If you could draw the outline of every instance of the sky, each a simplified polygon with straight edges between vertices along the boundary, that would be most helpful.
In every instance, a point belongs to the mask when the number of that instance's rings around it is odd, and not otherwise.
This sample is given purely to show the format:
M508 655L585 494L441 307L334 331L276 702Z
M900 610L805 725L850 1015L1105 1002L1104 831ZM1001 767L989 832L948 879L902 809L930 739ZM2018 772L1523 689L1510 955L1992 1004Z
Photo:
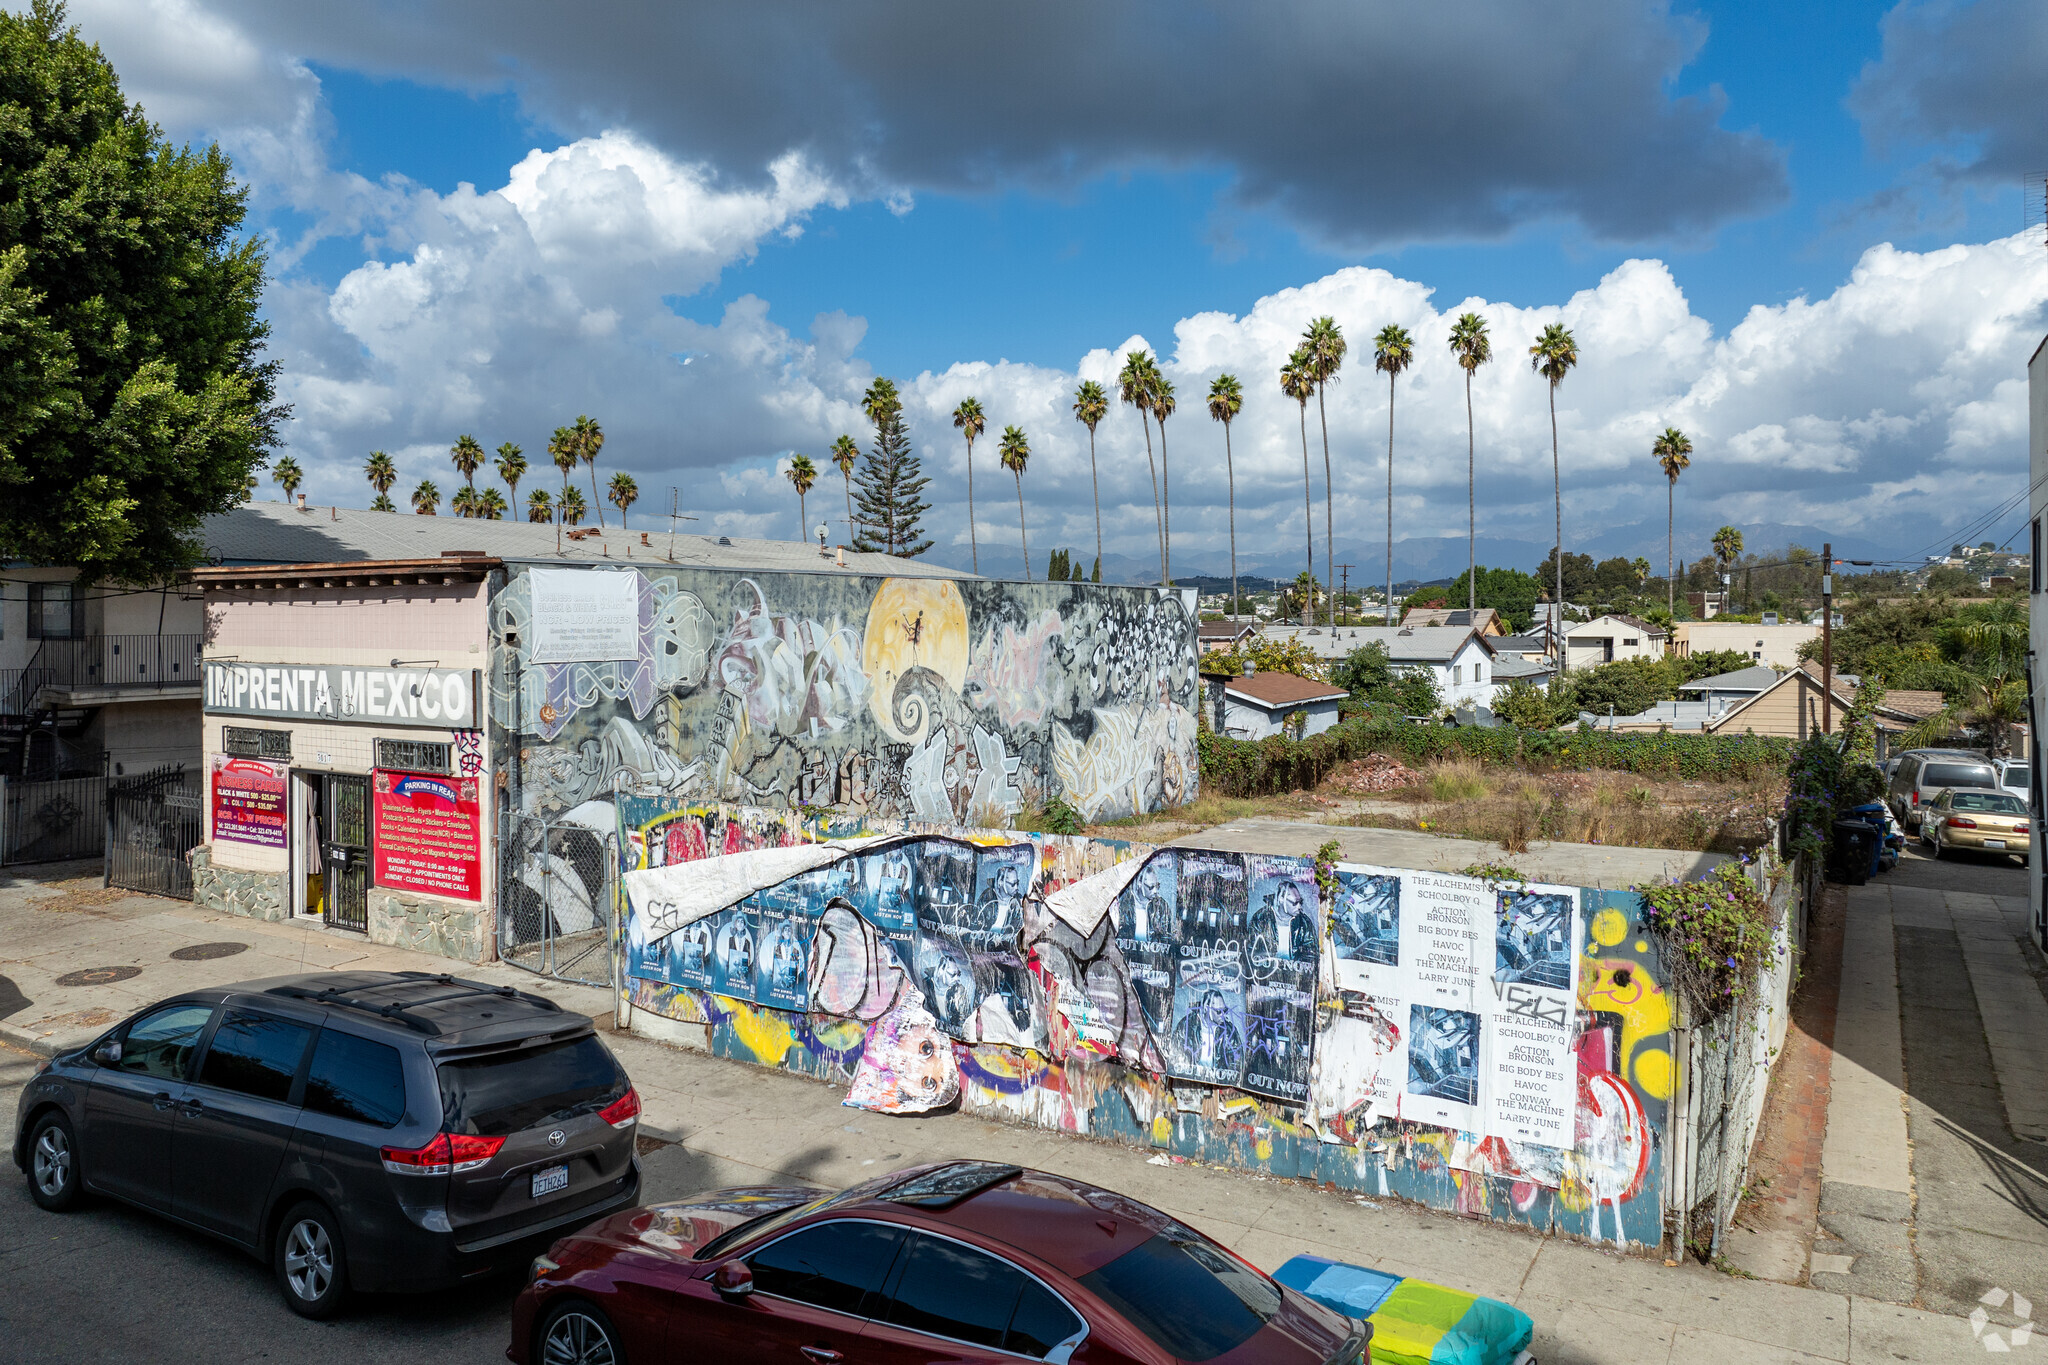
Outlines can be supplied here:
M1541 8L1506 0L1437 7L1311 0L940 7L869 0L562 6L531 0L279 5L251 0L72 0L71 17L168 137L229 152L271 256L266 310L292 416L283 436L313 503L367 504L366 455L388 450L407 493L422 478L452 492L454 438L518 443L534 468L523 488L558 483L544 450L551 429L587 412L605 427L602 467L636 477L635 527L666 527L672 489L687 530L788 539L821 522L845 539L845 492L824 451L842 431L870 440L858 399L877 374L897 380L926 475L934 558L1004 576L1021 572L1018 493L1035 573L1055 547L1093 556L1098 505L1107 567L1158 573L1150 435L1122 403L1089 435L1069 410L1079 380L1110 381L1131 349L1155 351L1180 398L1163 440L1175 573L1227 572L1233 536L1242 572L1294 573L1313 544L1366 582L1458 571L1471 518L1482 560L1530 568L1550 547L1559 486L1566 548L1664 559L1667 497L1681 556L1697 556L1720 524L1747 527L1753 550L1831 538L1842 552L1900 560L2020 529L2026 468L2025 364L2048 324L2041 180L2048 158L2037 80L2048 61L2048 7L2031 0L1676 5L1620 0ZM1275 377L1306 324L1329 314L1351 349L1306 422ZM1536 332L1561 321L1577 337L1580 363L1552 395L1526 359ZM1462 312L1487 319L1495 356L1467 385L1445 342ZM1389 508L1389 383L1372 366L1372 337L1389 323L1411 331L1417 360L1393 385ZM985 409L969 528L967 452L948 415L969 395ZM1692 467L1669 489L1649 449L1667 425L1692 438ZM1226 434L1203 401L1219 373L1241 378L1245 404ZM996 436L1015 424L1033 452L1020 481L996 464ZM782 472L800 451L826 469L803 511Z

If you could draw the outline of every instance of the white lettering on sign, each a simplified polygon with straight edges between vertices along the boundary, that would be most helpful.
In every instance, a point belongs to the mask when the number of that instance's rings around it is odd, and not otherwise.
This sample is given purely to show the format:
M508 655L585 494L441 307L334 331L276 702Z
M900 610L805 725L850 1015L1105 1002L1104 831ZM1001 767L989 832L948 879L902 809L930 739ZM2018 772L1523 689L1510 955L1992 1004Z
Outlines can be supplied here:
M383 720L400 724L453 729L478 728L477 691L472 670L427 668L355 669L327 666L252 665L222 661L205 663L202 690L206 712L318 720Z

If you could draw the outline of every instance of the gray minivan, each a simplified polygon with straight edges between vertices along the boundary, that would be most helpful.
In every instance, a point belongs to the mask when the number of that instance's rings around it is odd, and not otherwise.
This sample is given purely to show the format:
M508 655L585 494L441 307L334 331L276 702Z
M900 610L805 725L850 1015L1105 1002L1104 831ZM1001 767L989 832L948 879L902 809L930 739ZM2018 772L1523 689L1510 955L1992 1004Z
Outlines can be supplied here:
M1923 810L1944 791L1953 788L2002 789L1997 771L1990 762L1972 751L1948 749L1917 749L1901 754L1888 789L1889 804L1903 827L1918 831Z

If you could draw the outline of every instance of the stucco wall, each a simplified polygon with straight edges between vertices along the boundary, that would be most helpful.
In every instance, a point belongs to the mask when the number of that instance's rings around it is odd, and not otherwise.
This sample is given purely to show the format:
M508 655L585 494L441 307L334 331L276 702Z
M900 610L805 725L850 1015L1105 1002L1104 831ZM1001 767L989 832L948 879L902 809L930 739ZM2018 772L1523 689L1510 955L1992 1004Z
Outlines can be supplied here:
M1801 646L1819 637L1819 626L1802 624L1783 624L1772 626L1715 620L1711 622L1678 623L1673 627L1675 652L1681 656L1729 649L1750 656L1754 661L1784 670L1798 667L1800 661L1798 653Z

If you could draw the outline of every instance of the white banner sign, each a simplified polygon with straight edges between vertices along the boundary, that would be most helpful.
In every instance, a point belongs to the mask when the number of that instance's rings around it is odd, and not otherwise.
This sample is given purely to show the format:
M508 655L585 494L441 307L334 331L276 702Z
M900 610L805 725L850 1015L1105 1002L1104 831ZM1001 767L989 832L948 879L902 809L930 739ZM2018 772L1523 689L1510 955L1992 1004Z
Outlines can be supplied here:
M534 569L528 575L531 609L527 658L533 664L635 660L640 654L639 613L640 576L634 570L584 570Z
M214 714L271 718L379 723L388 726L478 729L476 670L399 668L380 669L206 661L203 711Z

